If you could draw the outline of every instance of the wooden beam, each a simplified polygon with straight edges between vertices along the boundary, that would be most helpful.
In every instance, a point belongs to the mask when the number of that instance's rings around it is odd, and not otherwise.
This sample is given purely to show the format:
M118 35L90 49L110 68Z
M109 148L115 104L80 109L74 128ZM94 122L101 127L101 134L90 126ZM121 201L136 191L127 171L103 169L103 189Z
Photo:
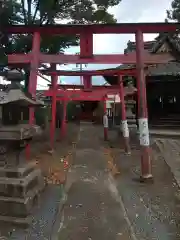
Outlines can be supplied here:
M117 88L113 88L109 89L94 89L91 91L77 90L66 90L60 89L56 90L56 94L57 98L75 100L80 99L84 99L88 101L91 101L91 99L100 99L109 94L109 95L114 94L119 94L119 89ZM136 89L135 88L131 88L125 87L125 95L133 95L136 91ZM44 90L44 96L53 96L54 92L54 89Z
M180 29L180 24L178 23L168 23L162 22L164 23L127 23L105 24L92 24L80 25L82 24L75 25L61 24L41 26L35 25L15 25L7 26L4 30L3 28L3 32L13 34L32 34L35 32L40 32L40 34L47 34L51 35L60 34L69 34L67 35L83 34L87 32L89 33L98 34L130 34L135 33L139 30L143 32L144 33L151 33L170 32L174 32L179 29Z
M116 75L135 76L136 74L136 69L127 69L123 70L117 69L113 69L115 70L97 70L79 71L68 71L58 70L54 71L46 70L40 70L40 71L43 75L54 76L105 76L103 75L108 76Z
M8 64L15 64L19 63L24 64L30 63L32 60L32 54L30 53L28 54L12 54L8 55Z
M82 64L86 64L90 63L97 64L136 64L136 52L132 52L134 53L125 54L105 55L93 55L93 57L89 58L81 58L81 57L77 55L73 55L57 54L56 55L50 54L39 54L39 59L40 63L44 63L69 64L75 64L77 63ZM169 54L170 53L164 54L154 54L156 55L151 54L146 51L144 51L143 57L145 65L146 64L151 64L166 63L170 61L174 60L174 57ZM31 54L25 54L27 55L19 54L11 54L13 55L8 55L8 63L10 64L25 63L30 62L32 58Z
M59 84L58 87L58 89L65 89L63 90L72 89L84 89L84 86L82 85L64 84ZM119 88L119 86L117 85L110 86L106 85L93 85L92 88L92 90L103 89L108 90L112 90L116 89L115 90ZM50 84L47 86L51 86Z

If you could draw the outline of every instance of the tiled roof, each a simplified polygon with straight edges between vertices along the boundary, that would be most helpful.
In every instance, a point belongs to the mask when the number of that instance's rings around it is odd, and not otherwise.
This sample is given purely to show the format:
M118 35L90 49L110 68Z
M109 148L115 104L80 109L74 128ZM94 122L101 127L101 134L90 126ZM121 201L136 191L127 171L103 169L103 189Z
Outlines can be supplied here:
M135 51L136 49L136 43L134 42L129 41L127 44L127 47L124 51L125 54L129 52ZM144 48L145 50L149 50L150 51L155 43L157 41L148 41L144 42Z
M174 48L174 50L178 51L179 53L180 49L180 38L171 34L167 33L163 33L156 38L158 40L148 41L144 42L144 49L147 50L152 53L156 53L159 48L166 42L167 42L171 45L170 46ZM136 50L136 43L134 42L129 41L127 44L127 48L123 51L126 53L131 52Z
M164 64L157 64L152 66L148 66L147 75L148 76L162 76L167 75L172 76L176 76L180 75L180 63L179 59L180 55L180 38L176 36L173 36L169 34L165 33L163 33L157 37L155 41L149 41L144 43L144 48L150 52L150 53L155 54L162 45L166 42L167 42L172 50L172 54L175 54L175 58L177 59L176 63L175 61ZM131 52L136 50L136 44L135 42L131 42L129 41L127 45L128 46L125 50L124 52L126 53ZM111 84L116 84L117 82L117 77L113 76L112 77L108 76L104 76L107 82ZM119 69L130 69L135 67L135 65L129 64L123 64L117 67Z
M169 34L163 34L154 44L151 50L152 53L156 53L161 46L166 42L168 42L168 43L172 49L178 52L180 52L180 41L179 37L173 36Z
M180 74L180 63L178 62L168 62L170 63L162 64L158 64L154 66L149 66L147 72L146 76L166 76L164 75L171 76L179 76Z

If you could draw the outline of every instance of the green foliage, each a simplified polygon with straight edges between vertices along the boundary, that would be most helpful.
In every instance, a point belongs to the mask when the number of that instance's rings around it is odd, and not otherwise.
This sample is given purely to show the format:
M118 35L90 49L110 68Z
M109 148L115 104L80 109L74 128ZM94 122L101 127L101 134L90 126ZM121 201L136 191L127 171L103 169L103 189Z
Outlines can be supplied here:
M46 107L39 107L35 109L35 116L36 124L40 126L44 125L45 123L45 119L48 114L49 109Z
M9 24L23 24L30 25L34 24L41 25L46 25L60 23L76 24L99 23L115 23L116 20L112 14L108 13L107 9L120 3L121 0L82 0L84 1L76 0L5 0L4 6L0 12L1 23L0 24L2 31L5 26ZM27 53L31 51L32 43L32 35L9 35L9 37L5 34L0 37L1 44L0 55L0 65L4 64L5 67L7 63L7 59L4 59L5 54L16 53ZM41 47L41 51L45 53L56 53L63 52L67 48L71 46L76 46L79 44L79 40L77 36L67 36L62 35L58 36L42 36ZM28 69L23 69L28 77ZM26 81L28 78L26 76Z
M66 23L107 23L111 23L116 22L113 16L107 12L107 7L117 5L122 0L85 0L81 1L77 0L35 0L8 0L5 7L1 15L1 25L13 24L22 23L29 25L33 24L44 25L62 23L66 20ZM42 40L41 49L43 52L47 52L56 53L63 50L68 47L74 45L78 45L78 38L75 36L43 36ZM24 35L16 35L11 38L11 44L7 46L7 52L28 52L31 50L32 36ZM7 42L4 43L7 45Z
M70 101L67 105L67 120L72 120L72 118L77 116L78 114L77 108L76 107L77 103L72 101Z
M178 22L180 22L180 0L173 0L171 4L171 9L169 10L167 10L167 18L170 20L174 20Z

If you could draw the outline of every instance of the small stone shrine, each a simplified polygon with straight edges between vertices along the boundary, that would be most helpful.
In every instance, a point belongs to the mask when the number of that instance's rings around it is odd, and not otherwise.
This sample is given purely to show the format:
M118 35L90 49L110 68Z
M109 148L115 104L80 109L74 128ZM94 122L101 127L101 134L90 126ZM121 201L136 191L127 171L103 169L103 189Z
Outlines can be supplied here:
M30 96L28 96L21 90L20 83L22 77L18 71L7 71L6 76L7 80L12 82L6 89L0 91L0 222L14 223L19 224L31 224L31 214L33 208L37 202L40 193L44 187L44 183L41 171L37 168L35 163L26 160L24 152L26 146L32 139L38 128L37 126L32 126L28 124L24 124L18 123L19 110L21 106L28 108L44 104L42 102L34 99ZM8 110L9 114L4 113Z

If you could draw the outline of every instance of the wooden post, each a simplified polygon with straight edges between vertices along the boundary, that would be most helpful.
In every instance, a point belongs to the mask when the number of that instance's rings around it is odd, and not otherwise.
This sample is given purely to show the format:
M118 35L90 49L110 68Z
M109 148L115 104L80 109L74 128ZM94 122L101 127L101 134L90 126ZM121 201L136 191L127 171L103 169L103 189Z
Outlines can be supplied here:
M50 135L50 140L51 148L53 151L54 147L55 138L56 124L56 105L57 99L56 92L57 90L58 76L53 76L51 77L53 93L52 98L52 103L51 114L51 118ZM52 65L52 68L56 68L56 66L54 65Z
M34 96L34 97L36 96L37 78L37 74L39 65L39 61L40 45L40 36L39 32L35 32L33 36L32 47L32 58L30 66L30 75L29 79L28 92ZM30 107L29 112L29 123L30 125L34 124L34 108L32 107ZM25 153L26 155L26 159L29 159L30 157L30 145L29 143L26 147Z
M104 98L104 111L103 120L104 134L104 141L107 141L108 139L108 127L109 123L108 125L108 119L106 105L106 98Z
M137 79L138 99L138 116L140 137L141 155L141 174L140 181L143 182L152 182L153 178L152 173L152 165L150 153L150 145L148 123L147 109L146 90L145 76L144 69L144 61L143 57L144 47L143 38L143 34L139 29L136 34L136 48L137 68Z
M84 89L86 90L90 90L92 86L92 78L91 80L92 77L87 75L85 76L83 76L83 81Z
M63 116L61 128L61 137L62 141L63 139L66 135L67 127L66 119L67 113L67 99L64 99L63 104Z
M92 57L93 53L93 34L91 33L84 33L86 34L81 34L80 37L80 56L85 58ZM92 85L92 77L90 76L83 76L83 84L85 89L90 89Z
M124 97L124 93L123 80L122 76L119 76L120 88L120 92L119 92L121 104L122 118L121 124L122 128L122 131L124 139L125 152L129 155L131 154L131 152L129 140L129 130L127 121L126 116L126 110Z

